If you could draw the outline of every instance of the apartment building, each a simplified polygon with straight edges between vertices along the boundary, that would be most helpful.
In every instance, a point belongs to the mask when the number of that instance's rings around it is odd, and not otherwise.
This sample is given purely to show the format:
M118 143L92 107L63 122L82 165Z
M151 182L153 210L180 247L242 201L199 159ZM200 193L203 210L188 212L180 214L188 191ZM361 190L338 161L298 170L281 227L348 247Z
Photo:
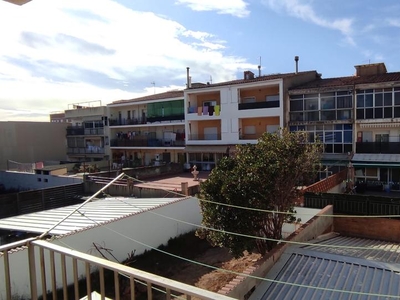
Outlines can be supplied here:
M108 146L109 142L107 130L107 115L106 106L102 106L100 101L91 101L86 102L70 104L67 110L65 110L65 118L69 120L70 124L67 128L66 132L67 144L67 156L70 161L95 161L108 160L110 155Z
M129 100L123 100L115 101L107 106L109 110L110 150L114 168L118 168L122 166L131 167L146 165L157 165L171 162L184 164L185 160L184 156L185 142L184 104L183 91L169 91L167 92L141 97Z
M263 76L256 77L252 71L245 71L243 79L211 84L191 83L188 68L188 88L184 91L185 97L185 130L187 134L186 145L186 162L192 166L196 165L199 170L211 170L223 156L234 150L234 146L238 144L256 143L258 138L265 132L274 132L285 125L286 115L286 104L287 90L291 87L315 80L319 75L316 71L298 72L296 66L296 72Z
M314 81L295 88L289 91L289 120L288 125L292 131L304 130L309 133L309 141L312 142L317 137L323 142L324 146L323 168L327 176L352 162L355 172L355 180L362 181L378 181L384 183L392 182L399 183L400 177L400 72L388 73L384 63L372 64L355 66L356 71L354 76L320 79Z

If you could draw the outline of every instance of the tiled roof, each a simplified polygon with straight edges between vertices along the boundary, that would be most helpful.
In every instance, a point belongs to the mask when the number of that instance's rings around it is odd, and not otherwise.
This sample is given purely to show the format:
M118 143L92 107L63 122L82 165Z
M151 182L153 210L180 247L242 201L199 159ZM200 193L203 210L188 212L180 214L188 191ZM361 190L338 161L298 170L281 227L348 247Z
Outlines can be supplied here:
M291 91L314 89L334 88L343 87L348 87L356 85L365 84L369 84L391 82L400 82L400 72L391 72L393 73L388 73L376 75L355 76L341 77L330 78L322 79L318 79L296 87L291 89Z
M169 91L162 93L155 94L141 97L127 100L118 100L111 103L110 105L115 104L125 103L142 101L155 100L167 99L172 98L177 98L182 97L182 99L184 95L183 90L176 90L172 91Z
M229 85L233 85L247 83L252 83L277 79L281 79L293 77L298 76L304 74L315 73L315 74L317 78L318 74L316 71L303 71L305 72L291 73L287 73L266 75L258 77L256 77L253 79L240 79L229 81L211 84L206 84L202 85L196 84L194 87L193 83L191 88L186 90L200 89L203 88L216 87Z

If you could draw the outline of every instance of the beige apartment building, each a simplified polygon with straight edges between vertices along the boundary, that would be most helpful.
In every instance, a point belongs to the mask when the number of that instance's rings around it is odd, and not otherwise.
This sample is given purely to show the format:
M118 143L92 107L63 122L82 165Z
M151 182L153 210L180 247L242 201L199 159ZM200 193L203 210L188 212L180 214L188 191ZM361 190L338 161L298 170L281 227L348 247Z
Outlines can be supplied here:
M10 161L22 163L31 163L47 161L57 161L66 160L66 145L65 134L68 123L33 122L27 122L9 121L7 122L0 122L0 170L5 170Z

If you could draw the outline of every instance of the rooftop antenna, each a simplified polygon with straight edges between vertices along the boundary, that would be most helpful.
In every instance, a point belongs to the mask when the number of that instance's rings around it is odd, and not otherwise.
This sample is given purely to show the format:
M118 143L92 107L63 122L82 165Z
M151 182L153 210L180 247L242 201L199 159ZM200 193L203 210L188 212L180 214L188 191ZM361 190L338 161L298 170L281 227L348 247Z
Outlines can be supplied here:
M153 86L153 94L155 94L155 83L153 80L151 83Z
M212 84L212 76L210 74L210 84Z
M259 60L258 70L259 72L259 77L261 77L261 57L260 55Z

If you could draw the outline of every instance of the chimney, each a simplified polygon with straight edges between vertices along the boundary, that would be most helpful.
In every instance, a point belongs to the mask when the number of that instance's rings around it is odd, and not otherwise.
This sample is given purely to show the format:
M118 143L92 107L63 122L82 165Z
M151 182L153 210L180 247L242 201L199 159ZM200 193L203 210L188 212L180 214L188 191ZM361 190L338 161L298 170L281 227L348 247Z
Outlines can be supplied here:
M190 88L191 88L191 77L189 76L189 72L190 68L188 67L187 67L187 86L185 87Z
M249 80L254 79L254 73L250 71L244 71L244 78L245 80Z
M295 59L295 72L297 75L298 71L298 66L299 56L295 56L294 61Z

